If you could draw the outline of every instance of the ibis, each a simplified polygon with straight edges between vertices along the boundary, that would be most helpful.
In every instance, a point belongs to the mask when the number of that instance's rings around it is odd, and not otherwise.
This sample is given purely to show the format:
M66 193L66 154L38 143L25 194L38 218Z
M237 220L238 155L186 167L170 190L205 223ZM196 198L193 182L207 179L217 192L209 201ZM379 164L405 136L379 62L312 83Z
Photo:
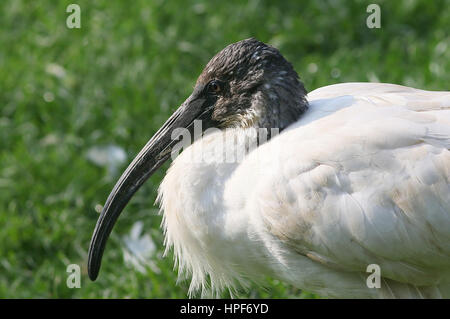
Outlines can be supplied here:
M93 233L88 256L88 274L93 281L97 278L107 240L117 219L133 195L154 172L171 157L172 163L159 187L158 200L163 217L166 251L172 249L180 276L191 279L189 293L217 296L224 290L235 291L253 282L262 284L270 277L324 297L341 298L450 298L450 92L422 90L393 84L373 83L343 83L318 88L308 94L293 67L275 47L251 38L227 46L210 60L196 82L193 92L146 144L119 179L106 201Z

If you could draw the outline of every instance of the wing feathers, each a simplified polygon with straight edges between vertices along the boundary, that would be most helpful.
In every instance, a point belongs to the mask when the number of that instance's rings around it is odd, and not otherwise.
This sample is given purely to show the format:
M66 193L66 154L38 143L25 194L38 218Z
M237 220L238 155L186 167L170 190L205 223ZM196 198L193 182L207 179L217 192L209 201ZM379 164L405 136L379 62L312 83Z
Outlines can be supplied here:
M433 286L450 281L450 92L430 92L393 85L356 83L326 87L310 93L311 106L308 114L292 127L269 143L260 147L257 152L280 151L279 171L268 168L272 173L258 183L256 198L265 198L259 205L259 211L269 232L293 249L321 264L351 272L364 272L368 264L379 264L393 294L423 296L428 294L439 295L439 289L431 293L422 291L422 286ZM346 105L333 113L329 110L334 98L339 99ZM350 98L342 100L339 96L351 94ZM445 284L441 289L448 291Z

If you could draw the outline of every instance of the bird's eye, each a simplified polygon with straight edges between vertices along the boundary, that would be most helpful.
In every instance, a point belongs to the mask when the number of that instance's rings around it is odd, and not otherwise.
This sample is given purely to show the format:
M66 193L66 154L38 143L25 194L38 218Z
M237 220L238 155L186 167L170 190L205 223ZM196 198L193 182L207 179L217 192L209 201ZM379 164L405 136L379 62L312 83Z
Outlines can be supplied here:
M208 85L208 92L216 94L220 93L222 91L222 87L220 82L216 80L212 80Z

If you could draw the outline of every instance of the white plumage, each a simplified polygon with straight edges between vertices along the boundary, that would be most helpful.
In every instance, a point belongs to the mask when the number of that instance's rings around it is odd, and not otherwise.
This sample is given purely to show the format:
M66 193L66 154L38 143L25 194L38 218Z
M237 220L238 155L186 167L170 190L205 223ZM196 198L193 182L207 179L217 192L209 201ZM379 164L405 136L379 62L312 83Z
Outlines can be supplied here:
M228 163L214 159L214 153L228 151L217 147L224 135L233 136L242 144L254 129L236 128L210 134L197 141L178 156L170 168L160 187L159 198L164 216L167 248L173 247L181 270L192 275L191 291L208 288L208 276L212 292L272 276L325 297L450 297L450 92L431 92L389 84L349 83L323 87L308 94L309 108L298 121L248 155L240 162ZM366 266L377 263L381 269L381 288L368 288ZM200 162L192 161L192 156L201 149L207 160Z
M167 249L173 248L181 274L192 275L190 292L216 293L271 276L325 297L437 298L450 296L450 92L430 92L389 84L353 83L333 85L318 89L308 94L292 66L276 48L254 39L246 39L227 46L210 60L199 77L192 93L146 144L119 179L107 199L92 236L88 259L88 274L93 281L97 278L107 240L116 220L134 194L145 182L178 148L177 130L181 129L183 137L195 131L196 123L201 122L200 133L207 133L184 150L174 161L160 187L158 197L164 216ZM369 288L368 277L378 276L365 271L380 268L380 288ZM272 131L268 142L254 138L260 130ZM273 134L272 129L281 129L281 135Z

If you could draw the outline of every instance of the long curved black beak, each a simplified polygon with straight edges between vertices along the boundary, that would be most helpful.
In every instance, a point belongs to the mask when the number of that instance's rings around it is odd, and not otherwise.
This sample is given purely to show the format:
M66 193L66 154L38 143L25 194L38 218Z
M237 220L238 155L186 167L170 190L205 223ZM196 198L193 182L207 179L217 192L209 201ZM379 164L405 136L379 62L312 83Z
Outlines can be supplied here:
M175 128L187 128L192 133L193 123L195 119L202 120L208 120L209 116L212 107L204 108L206 99L197 97L193 94L186 100L147 143L134 159L122 175L109 195L98 220L91 241L88 256L88 275L93 282L97 277L100 269L102 256L104 251L107 240L117 219L131 198L135 193L145 182L171 155L172 149L179 139L172 139L172 133Z

